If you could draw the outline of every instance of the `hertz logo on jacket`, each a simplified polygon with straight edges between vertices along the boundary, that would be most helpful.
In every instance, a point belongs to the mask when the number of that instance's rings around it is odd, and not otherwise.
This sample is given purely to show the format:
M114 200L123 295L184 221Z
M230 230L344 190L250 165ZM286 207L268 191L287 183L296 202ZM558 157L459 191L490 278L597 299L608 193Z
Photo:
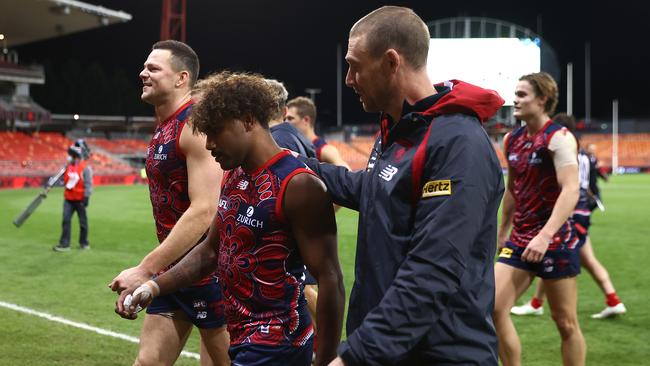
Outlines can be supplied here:
M429 181L424 185L423 189L422 198L434 197L438 196L451 195L451 181L447 179L448 180L441 180Z

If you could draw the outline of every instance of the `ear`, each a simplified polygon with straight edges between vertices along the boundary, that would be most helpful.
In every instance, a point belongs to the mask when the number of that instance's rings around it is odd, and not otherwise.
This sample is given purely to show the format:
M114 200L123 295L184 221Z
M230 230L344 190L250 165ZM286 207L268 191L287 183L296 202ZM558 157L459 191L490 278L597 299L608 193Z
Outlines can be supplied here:
M248 115L242 119L242 122L246 132L251 132L255 126L255 124L259 124L258 123L252 116Z
M189 80L190 76L189 72L184 70L178 73L178 79L175 84L176 87L180 87L184 85L189 85Z
M395 73L401 65L401 58L398 52L394 49L391 48L384 52L384 63L387 68L392 72L390 73Z

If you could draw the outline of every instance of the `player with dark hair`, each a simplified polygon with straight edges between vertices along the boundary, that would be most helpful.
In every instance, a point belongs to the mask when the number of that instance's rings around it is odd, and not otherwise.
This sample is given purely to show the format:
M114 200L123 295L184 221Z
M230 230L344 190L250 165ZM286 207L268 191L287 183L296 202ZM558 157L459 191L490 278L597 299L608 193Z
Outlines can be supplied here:
M154 303L159 295L172 292L216 270L219 274L226 304L226 316L231 337L230 355L234 365L286 365L307 366L312 362L313 330L303 291L302 277L305 264L318 281L320 287L325 290L318 300L318 342L315 365L325 365L336 356L335 351L340 339L344 304L344 292L336 245L336 226L331 202L324 185L309 169L288 151L280 148L273 139L268 126L269 121L277 111L277 103L270 83L259 75L225 72L215 76L202 91L202 100L193 111L192 120L195 130L207 136L206 147L226 171L218 210L207 237L171 270L139 287L134 293L131 306L121 310L127 316L135 311L138 305L146 306L153 297Z
M222 171L205 148L205 136L193 133L189 118L193 104L190 93L198 74L198 57L188 45L177 41L162 41L154 44L140 74L143 85L141 99L154 106L158 122L148 149L145 168L147 173L150 194L159 245L141 260L139 265L122 271L108 286L120 293L116 305L116 312L125 317L120 311L128 294L147 280L168 270L204 237L217 208ZM228 365L228 335L223 314L223 302L218 279L214 274L207 274L174 293L158 298L149 307L143 323L136 365L172 365L178 357L194 325L198 327L201 335L201 365Z
M502 221L499 229L498 240L500 250L495 268L496 284L496 299L494 319L499 339L499 355L504 366L521 365L521 344L510 315L511 308L537 275L544 281L553 319L560 333L562 358L564 365L583 365L586 357L586 344L579 325L577 314L577 284L576 277L580 272L579 249L584 240L571 219L579 197L577 141L568 129L552 121L549 116L554 112L558 99L558 88L556 82L549 74L542 72L522 76L517 84L514 101L514 117L525 122L524 126L518 128L504 138L504 150L508 163L508 182L502 205Z
M297 128L307 139L311 141L315 148L316 158L320 161L346 167L348 169L350 169L349 165L343 160L337 148L333 145L329 144L321 137L316 134L314 129L316 120L316 107L311 99L304 97L297 97L287 102L287 107L286 120Z

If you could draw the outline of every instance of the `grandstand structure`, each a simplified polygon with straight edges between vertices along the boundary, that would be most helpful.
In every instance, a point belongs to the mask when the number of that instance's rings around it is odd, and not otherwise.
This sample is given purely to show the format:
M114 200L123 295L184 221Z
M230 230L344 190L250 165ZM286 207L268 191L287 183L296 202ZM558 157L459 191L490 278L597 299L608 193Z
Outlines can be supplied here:
M0 188L16 188L42 185L46 178L56 173L66 161L68 148L76 137L85 136L83 132L71 132L77 127L86 132L91 128L98 130L103 126L110 131L119 132L121 126L128 126L127 130L139 129L142 124L153 125L152 119L138 120L121 123L113 117L107 121L99 118L82 126L74 124L80 117L54 115L34 101L30 95L30 85L46 83L46 77L42 65L24 65L19 62L18 54L11 47L131 20L131 14L74 0L22 0L18 2L10 0L0 0L0 43L2 47L0 54ZM136 139L109 140L96 137L88 140L93 151L89 160L95 172L95 184L130 183L140 179L139 170L131 163L143 158L146 145L144 141Z

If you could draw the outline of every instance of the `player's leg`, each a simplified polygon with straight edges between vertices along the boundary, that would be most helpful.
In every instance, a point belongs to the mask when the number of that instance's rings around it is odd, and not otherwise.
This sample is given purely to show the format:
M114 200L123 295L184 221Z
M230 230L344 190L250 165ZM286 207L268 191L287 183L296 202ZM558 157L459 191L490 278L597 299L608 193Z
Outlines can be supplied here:
M510 310L517 300L530 285L534 277L533 273L498 261L495 265L495 283L496 289L495 306L493 317L497 333L499 344L499 356L504 366L516 366L521 364L521 344L516 330L510 316Z
M617 296L616 291L606 269L599 261L596 257L589 237L588 235L586 242L580 250L580 256L581 264L590 274L605 295L607 307L599 313L591 315L594 318L604 318L625 313L626 311L625 307Z
M543 304L545 296L545 293L543 281L537 281L536 283L535 292L531 300L520 306L512 306L511 313L515 315L543 315L544 311L543 308Z
M230 365L230 359L228 355L229 343L229 334L225 325L218 328L199 328L201 336L200 346L201 366L226 366Z
M199 328L201 339L201 366L220 366L230 365L230 359L228 353L230 342L229 335L226 329L226 321L224 315L224 308L223 297L220 286L216 277L212 277L203 281L201 285L188 287L180 290L174 296L176 305L180 308L187 318L191 320L193 324Z
M562 342L561 351L564 365L584 365L586 356L586 344L578 322L577 311L577 284L576 277L567 277L565 278L544 280L546 288L546 292L553 320L554 320L561 336Z
M164 365L173 365L180 354L185 343L191 332L192 327L192 323L188 321L186 317L178 312L170 313L146 314L143 323L140 339L140 345L138 355L134 363L135 366Z

